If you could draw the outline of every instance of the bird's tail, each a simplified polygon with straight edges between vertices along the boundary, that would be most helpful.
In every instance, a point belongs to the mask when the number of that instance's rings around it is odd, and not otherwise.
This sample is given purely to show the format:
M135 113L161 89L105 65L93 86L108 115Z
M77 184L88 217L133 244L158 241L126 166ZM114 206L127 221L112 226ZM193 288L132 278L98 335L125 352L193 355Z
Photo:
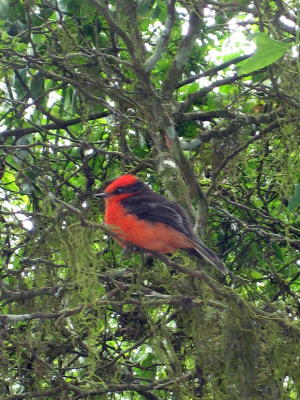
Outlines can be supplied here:
M191 249L186 249L189 253L199 258L203 258L211 264L215 266L221 273L225 275L230 274L230 272L226 267L222 260L210 249L203 243L199 241L200 242L196 241L198 242L193 241L195 247Z

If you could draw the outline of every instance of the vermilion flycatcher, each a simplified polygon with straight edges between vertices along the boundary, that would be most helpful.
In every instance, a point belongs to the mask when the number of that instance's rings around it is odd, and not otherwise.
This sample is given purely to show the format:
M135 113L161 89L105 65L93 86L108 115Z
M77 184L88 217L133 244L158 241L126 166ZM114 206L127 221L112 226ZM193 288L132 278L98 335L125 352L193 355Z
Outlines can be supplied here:
M178 204L169 200L162 196L155 193L135 176L130 174L120 176L109 184L103 193L96 194L95 197L104 197L105 201L105 223L109 225L112 231L121 239L120 245L125 246L122 239L134 245L145 249L162 253L172 253L178 249L184 250L191 254L200 258L202 257L219 269L223 274L227 274L228 271L221 259L200 240L193 230L189 217L183 208Z

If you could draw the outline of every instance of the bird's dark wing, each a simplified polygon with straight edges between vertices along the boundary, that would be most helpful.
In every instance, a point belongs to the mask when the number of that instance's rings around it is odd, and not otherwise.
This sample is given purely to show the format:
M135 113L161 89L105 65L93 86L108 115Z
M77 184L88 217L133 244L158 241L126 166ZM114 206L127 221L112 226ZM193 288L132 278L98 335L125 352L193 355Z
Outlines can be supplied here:
M150 191L140 193L126 198L121 201L122 204L128 213L134 214L139 218L147 221L164 223L185 234L194 240L198 239L193 230L188 216L183 208L176 203L165 198Z
M180 205L150 191L146 191L134 195L121 200L122 205L124 206L128 213L135 214L138 218L152 222L160 222L166 224L188 236L194 244L194 249L184 249L191 254L197 257L201 256L214 265L225 275L229 273L222 260L200 240L192 229L192 225L186 212Z

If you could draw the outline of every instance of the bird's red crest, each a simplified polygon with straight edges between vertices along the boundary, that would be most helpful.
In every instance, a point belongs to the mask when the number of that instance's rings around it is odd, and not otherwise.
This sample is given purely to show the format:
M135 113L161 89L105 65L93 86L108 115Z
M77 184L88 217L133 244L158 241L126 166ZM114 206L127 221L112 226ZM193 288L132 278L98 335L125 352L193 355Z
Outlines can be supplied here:
M135 176L131 174L125 174L127 175L123 175L117 178L106 187L105 191L106 193L110 193L114 191L118 187L131 185L137 182L138 180L139 179Z

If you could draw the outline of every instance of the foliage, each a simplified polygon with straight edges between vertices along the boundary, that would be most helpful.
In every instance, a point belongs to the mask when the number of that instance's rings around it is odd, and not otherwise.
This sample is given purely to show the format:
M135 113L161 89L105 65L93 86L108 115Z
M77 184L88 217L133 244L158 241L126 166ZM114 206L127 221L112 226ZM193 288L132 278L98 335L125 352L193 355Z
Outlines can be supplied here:
M0 255L1 259L0 384L2 399L174 399L235 400L277 399L292 400L300 397L299 348L300 231L299 222L299 33L297 7L294 1L227 2L188 0L91 0L82 2L78 0L1 0L0 5L0 179ZM159 255L125 254L112 240L102 221L104 204L92 197L108 180L126 172L135 173L156 191L174 198L188 210L200 235L222 258L235 277L222 277L209 266L188 258L179 252L170 258Z
M250 59L242 61L240 64L239 74L241 75L256 71L272 64L282 57L286 52L289 47L290 47L288 43L280 42L271 39L264 33L258 33L256 36L256 40L257 50L253 56Z

